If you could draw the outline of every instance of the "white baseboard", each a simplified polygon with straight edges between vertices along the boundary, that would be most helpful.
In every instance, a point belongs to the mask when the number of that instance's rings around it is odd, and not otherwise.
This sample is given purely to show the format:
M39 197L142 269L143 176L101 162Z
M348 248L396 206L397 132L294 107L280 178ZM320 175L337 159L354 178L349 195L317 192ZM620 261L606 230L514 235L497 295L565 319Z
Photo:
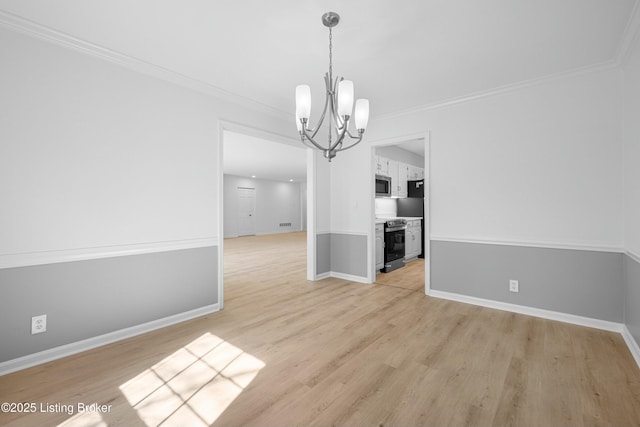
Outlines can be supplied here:
M336 272L331 271L329 274L332 277L346 280L356 282L367 284L371 284L371 282L368 277L364 276L359 276Z
M501 302L447 292L434 290L430 290L428 295L434 297L496 309L558 321L583 326L614 332L620 333L628 347L638 366L640 369L640 347L633 337L625 324L613 322L541 309Z
M635 261L635 262L640 263L640 255L637 254L628 250L626 252L627 257L628 256Z
M640 347L633 337L625 324L607 321L564 313L518 305L447 292L434 290L430 290L429 296L486 307L527 315L583 326L614 332L620 333L628 347L638 366L640 369Z
M328 272L316 275L314 281L322 280L331 277L351 281L360 283L371 284L371 282L368 277L359 276L353 275L337 272L330 271Z
M625 324L591 318L559 312L490 300L458 294L431 289L429 295L434 297L486 307L506 311L548 319L583 326L620 333L622 333Z
M101 335L50 349L4 362L0 363L0 376L38 365L85 351L108 344L182 322L188 320L216 312L220 310L219 304L213 304L207 306L163 318Z
M626 325L624 325L621 333L628 347L639 368L640 366L640 347L628 329Z

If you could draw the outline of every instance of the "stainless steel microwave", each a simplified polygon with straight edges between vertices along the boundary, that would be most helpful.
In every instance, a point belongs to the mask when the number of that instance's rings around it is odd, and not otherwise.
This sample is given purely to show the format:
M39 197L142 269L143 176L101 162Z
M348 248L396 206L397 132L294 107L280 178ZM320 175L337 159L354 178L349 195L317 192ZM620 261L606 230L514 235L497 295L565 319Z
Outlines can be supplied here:
M392 183L391 181L391 177L380 175L375 176L376 181L375 183L376 197L391 197L391 188Z

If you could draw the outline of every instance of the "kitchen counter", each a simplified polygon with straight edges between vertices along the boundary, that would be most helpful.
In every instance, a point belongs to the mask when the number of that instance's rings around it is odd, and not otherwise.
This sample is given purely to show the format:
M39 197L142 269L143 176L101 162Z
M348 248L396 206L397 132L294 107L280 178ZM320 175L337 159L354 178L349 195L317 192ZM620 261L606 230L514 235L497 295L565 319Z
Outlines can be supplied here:
M376 219L376 223L383 223L387 221L387 220L396 219L414 220L423 219L423 217L377 217Z

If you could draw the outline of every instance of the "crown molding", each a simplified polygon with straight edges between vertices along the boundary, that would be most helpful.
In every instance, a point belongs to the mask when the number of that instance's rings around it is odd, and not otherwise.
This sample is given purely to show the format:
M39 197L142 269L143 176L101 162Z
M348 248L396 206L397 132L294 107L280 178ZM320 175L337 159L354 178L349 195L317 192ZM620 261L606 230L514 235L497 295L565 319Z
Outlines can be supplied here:
M562 72L509 84L500 86L490 89L474 92L470 94L438 101L431 103L394 112L374 117L378 120L386 120L428 111L437 110L455 105L462 104L494 96L544 84L550 82L570 78L617 68L618 64L616 60L609 60L603 62L577 68Z
M143 74L158 78L165 81L254 110L266 113L284 120L290 120L291 113L252 99L235 94L210 84L118 52L97 45L4 11L0 10L0 27L24 34L113 63ZM417 113L440 109L542 84L548 82L595 72L616 68L625 64L633 47L640 37L640 1L636 0L614 59L550 75L500 86L491 89L474 92L465 96L455 97L376 116L376 120L386 120Z
M160 79L222 100L234 103L243 107L271 115L281 119L290 120L292 114L255 100L235 94L210 84L142 60L112 50L95 44L7 12L0 10L0 27L51 43L69 49L127 68L136 72Z
M617 68L624 66L628 60L635 44L640 42L640 0L636 0L623 34L613 59L583 67L575 68L567 71L527 80L520 81L486 90L476 92L466 95L447 99L382 115L376 116L377 120L385 120L422 112L440 109L481 99L531 87L549 82Z

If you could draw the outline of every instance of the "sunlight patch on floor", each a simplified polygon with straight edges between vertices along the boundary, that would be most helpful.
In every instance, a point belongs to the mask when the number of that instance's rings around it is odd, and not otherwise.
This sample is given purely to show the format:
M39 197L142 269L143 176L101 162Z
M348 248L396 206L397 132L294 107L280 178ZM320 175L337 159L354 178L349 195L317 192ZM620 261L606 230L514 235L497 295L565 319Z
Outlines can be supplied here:
M177 351L119 387L129 403L136 411L141 420L149 427L158 425L205 426L212 424L252 381L265 364L258 359L213 334L208 333Z

